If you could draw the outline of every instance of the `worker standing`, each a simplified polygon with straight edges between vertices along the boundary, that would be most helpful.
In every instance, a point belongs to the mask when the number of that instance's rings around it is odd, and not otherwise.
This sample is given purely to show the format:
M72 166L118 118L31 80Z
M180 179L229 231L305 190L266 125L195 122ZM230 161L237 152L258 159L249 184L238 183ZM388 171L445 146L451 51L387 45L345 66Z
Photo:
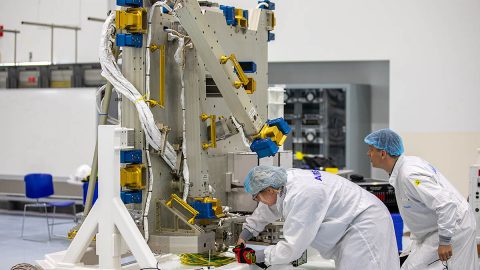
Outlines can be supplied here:
M401 137L391 129L382 129L368 135L364 140L369 146L368 154L373 167L380 168L386 171L390 176L389 182L395 188L396 198L400 213L405 223L411 231L411 237L413 241L410 255L402 266L403 270L445 269L454 270L478 270L478 257L476 247L475 232L476 224L474 215L468 203L443 175L437 169L427 162L417 157L403 155L404 149Z
M380 200L357 185L339 176L318 170L285 169L271 166L259 166L252 169L248 174L245 180L245 189L259 204L251 216L247 218L235 249L238 261L248 263L263 262L267 265L286 264L299 258L304 251L310 246L318 250L324 258L335 259L336 269L345 270L350 269L391 270L400 269L398 253L392 220L388 211ZM266 225L281 218L284 218L283 234L284 238L275 245L268 246L265 250L256 251L244 246L245 242L262 232Z

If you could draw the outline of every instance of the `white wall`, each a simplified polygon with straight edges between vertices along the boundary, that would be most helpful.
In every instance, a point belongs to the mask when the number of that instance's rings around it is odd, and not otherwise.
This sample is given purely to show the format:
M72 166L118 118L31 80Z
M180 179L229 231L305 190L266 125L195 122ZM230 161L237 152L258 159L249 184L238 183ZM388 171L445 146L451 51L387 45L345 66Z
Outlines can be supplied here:
M2 111L0 118L0 125L2 132L0 132L0 180L19 179L15 176L22 176L26 174L40 172L52 174L56 179L63 179L73 175L78 166L85 164L91 164L96 140L97 115L95 104L96 88L77 88L75 89L26 89L0 90L0 107Z
M20 21L29 21L45 23L78 26L82 28L78 35L78 62L98 62L97 50L100 36L101 23L87 20L87 17L93 17L106 18L110 1L104 0L23 0L21 1L0 1L0 9L1 13L0 24L3 24L6 29L16 29L22 32L18 35L17 56L17 62L29 62L29 52L32 52L32 62L45 61L50 61L50 28L26 25L22 25ZM74 31L59 29L54 31L54 63L73 63L75 59L74 42ZM12 63L14 58L14 41L13 34L6 34L0 40L0 63Z
M299 0L295 1L277 1L277 40L270 45L270 61L331 61L386 60L390 61L390 94L389 115L390 127L399 132L404 138L407 155L419 155L436 165L458 188L466 196L468 189L468 166L475 161L476 148L480 146L480 75L480 1L470 0L406 0L402 1L384 0ZM234 1L225 1L220 2L246 7L255 5L250 0Z

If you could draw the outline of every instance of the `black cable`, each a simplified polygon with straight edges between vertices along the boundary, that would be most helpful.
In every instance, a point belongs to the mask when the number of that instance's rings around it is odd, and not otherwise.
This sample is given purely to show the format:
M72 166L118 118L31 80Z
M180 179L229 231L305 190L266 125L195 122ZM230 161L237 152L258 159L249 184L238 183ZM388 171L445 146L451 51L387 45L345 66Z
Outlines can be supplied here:
M444 269L442 270L446 270L450 269L448 267L448 260L446 261L442 261L440 259L438 259L428 264L429 267L431 265L438 261L440 261L444 267Z
M263 269L267 269L271 266L267 266L265 263L261 262L262 263L256 263L257 266Z

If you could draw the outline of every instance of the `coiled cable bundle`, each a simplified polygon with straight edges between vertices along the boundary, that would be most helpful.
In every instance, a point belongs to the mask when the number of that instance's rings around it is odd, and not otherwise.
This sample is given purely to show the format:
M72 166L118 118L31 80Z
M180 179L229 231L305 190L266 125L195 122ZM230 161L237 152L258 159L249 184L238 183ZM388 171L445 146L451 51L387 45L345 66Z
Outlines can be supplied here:
M38 270L38 268L30 264L26 263L21 263L17 264L11 267L11 270Z
M194 266L211 266L220 267L226 265L230 263L235 262L235 258L219 255L210 255L209 253L199 254L189 253L185 253L180 255L180 260L182 264Z

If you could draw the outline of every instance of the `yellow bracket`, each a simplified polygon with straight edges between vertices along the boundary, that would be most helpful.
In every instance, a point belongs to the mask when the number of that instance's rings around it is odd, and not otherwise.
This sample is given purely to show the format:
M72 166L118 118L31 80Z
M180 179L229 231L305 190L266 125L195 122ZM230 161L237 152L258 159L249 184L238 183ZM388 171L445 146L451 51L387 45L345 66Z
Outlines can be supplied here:
M160 105L158 104L160 103L155 100L145 100L145 101L149 106L151 108L156 107L154 106Z
M220 61L221 64L225 64L230 60L231 60L234 66L237 73L237 75L240 80L241 81L234 81L233 86L237 89L241 87L243 85L248 94L250 94L254 92L256 87L256 83L254 79L246 76L241 66L233 53L229 56L221 56Z
M153 43L149 45L150 52L153 53L157 50L158 50L160 46L156 44Z
M202 113L200 117L202 121L205 121L209 119L211 120L210 127L210 133L211 143L204 143L202 144L202 148L205 150L209 148L216 148L216 122L215 124L216 119L216 115L209 115Z
M145 33L147 26L147 14L145 8L128 8L125 10L116 10L116 29L123 29L129 32L134 33Z
M256 82L252 77L248 77L249 83L246 85L244 85L245 90L247 94L253 94L255 92L256 88Z
M265 124L261 130L260 133L255 136L255 138L260 138L264 139L269 138L278 146L282 146L285 141L287 137L287 136L282 133L278 128L277 126L271 126L271 127L266 124Z
M276 19L275 15L273 11L271 11L267 13L267 30L269 31L273 31L276 25Z
M237 21L237 25L238 25L243 28L248 28L248 20L244 17L243 12L245 10L241 9L235 9L235 20Z
M275 27L276 25L276 18L273 12L272 13L272 29L273 27L272 31Z
M186 210L194 216L188 220L189 225L190 224L194 224L195 218L195 217L200 213L196 210L186 202L179 197L175 194L172 194L170 200L166 202L166 206L172 208L172 202L174 201L178 203L180 205Z
M162 108L165 108L165 65L166 67L165 60L165 47L166 49L165 45L158 45L153 43L149 45L150 52L153 53L157 50L160 50L159 61L160 61L159 65L160 67L159 72L159 99L157 103L157 101L153 102L153 106L149 104L151 108L157 105L158 105ZM150 102L153 100L149 100Z

